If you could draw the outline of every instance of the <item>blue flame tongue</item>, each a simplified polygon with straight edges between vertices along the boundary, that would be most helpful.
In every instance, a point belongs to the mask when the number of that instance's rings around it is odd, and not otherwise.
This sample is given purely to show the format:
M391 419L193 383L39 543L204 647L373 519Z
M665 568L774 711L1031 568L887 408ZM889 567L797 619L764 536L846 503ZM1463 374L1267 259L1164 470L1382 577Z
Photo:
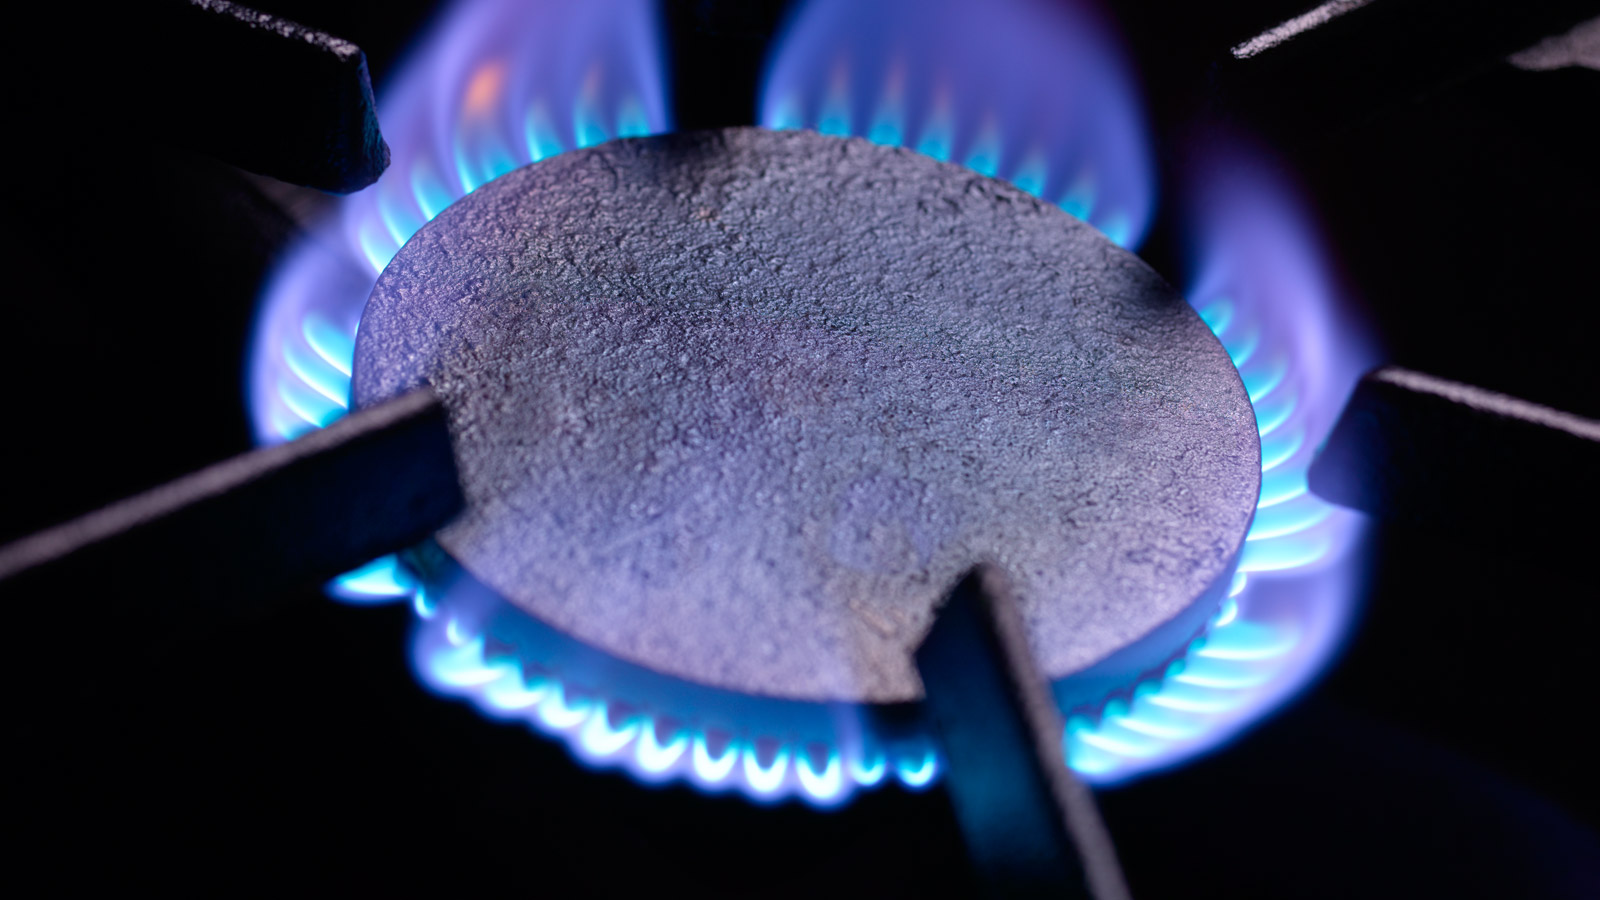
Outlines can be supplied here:
M941 160L958 162L982 174L1004 178L1094 225L1122 247L1137 247L1148 227L1154 207L1153 171L1141 111L1128 67L1116 52L1115 35L1079 6L1007 0L971 4L957 0L889 0L866 4L853 0L811 0L794 16L770 64L762 93L760 123L773 128L814 128L825 134L862 136L881 144L905 146Z

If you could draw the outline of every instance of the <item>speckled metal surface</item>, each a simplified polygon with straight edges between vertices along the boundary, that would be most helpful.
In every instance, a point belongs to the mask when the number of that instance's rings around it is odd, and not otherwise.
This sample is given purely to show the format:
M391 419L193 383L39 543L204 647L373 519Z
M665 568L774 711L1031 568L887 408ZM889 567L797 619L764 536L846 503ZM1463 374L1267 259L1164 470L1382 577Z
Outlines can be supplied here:
M911 656L948 587L977 561L993 561L1010 573L1042 671L1057 679L1088 667L1220 597L1250 522L1259 481L1259 452L1251 405L1224 351L1182 299L1143 263L1065 213L1009 186L907 151L809 133L735 129L622 141L563 155L503 176L445 211L407 244L380 277L362 321L356 355L354 399L364 406L429 381L449 408L469 508L438 539L473 574L533 615L614 655L690 681L756 694L805 700L902 701L921 695Z

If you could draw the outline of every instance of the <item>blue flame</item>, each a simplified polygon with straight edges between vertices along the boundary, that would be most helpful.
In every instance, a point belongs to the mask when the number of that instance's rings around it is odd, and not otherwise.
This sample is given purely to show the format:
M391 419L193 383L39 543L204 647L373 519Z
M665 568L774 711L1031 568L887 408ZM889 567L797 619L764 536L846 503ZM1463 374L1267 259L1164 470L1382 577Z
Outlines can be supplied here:
M1154 209L1153 169L1133 80L1117 52L1115 37L1091 12L1078 6L1013 0L967 3L955 0L885 0L871 4L846 0L808 0L790 20L763 85L759 122L774 129L812 127L824 134L861 136L880 144L906 146L943 161L956 161L982 174L1004 178L1034 195L1049 198L1126 248L1138 245L1148 228Z
M1262 175L1260 161L1236 152L1202 169L1191 225L1201 269L1188 296L1234 360L1256 410L1264 478L1257 513L1225 604L1178 659L1091 708L1064 709L1066 760L1088 780L1105 784L1170 765L1219 744L1301 687L1324 663L1345 627L1356 577L1352 548L1360 522L1306 492L1308 460L1365 360L1337 314L1313 237L1286 187ZM665 131L667 124L651 6L643 0L574 5L479 0L458 5L384 98L383 115L395 162L377 186L342 203L336 223L294 252L268 286L252 350L250 399L259 441L271 444L327 425L346 412L359 314L377 274L411 234L464 194L521 164L610 138ZM1017 0L986 7L980 25L951 3L934 3L907 17L901 0L863 11L834 0L806 3L769 72L761 113L764 124L862 136L1005 177L1033 194L1049 196L1123 245L1138 243L1153 211L1148 155L1131 89L1093 20L1065 15L1023 19ZM417 616L411 657L421 680L440 693L468 699L489 716L520 721L563 742L587 765L621 768L647 784L684 780L706 791L736 790L762 803L792 798L829 808L890 780L914 791L937 783L941 757L922 726L878 722L871 710L760 701L659 678L576 645L484 591L422 580L392 555L333 580L328 592L350 603L411 602ZM1052 85L1049 111L1021 116L1040 84ZM952 34L972 39L954 50L933 37Z
M1324 438L1358 377L1372 362L1369 347L1340 315L1331 278L1306 214L1295 201L1295 193L1260 152L1232 144L1203 158L1190 175L1188 230L1197 271L1186 295L1237 366L1254 408L1261 441L1263 477L1257 510L1226 602L1203 635L1158 679L1145 680L1094 714L1070 717L1065 742L1070 765L1094 781L1115 781L1174 764L1224 742L1304 687L1324 666L1346 632L1360 576L1361 517L1326 503L1308 492L1305 478L1316 446Z
M735 790L760 803L796 798L823 809L847 802L857 790L882 783L891 773L901 785L918 790L934 782L939 769L938 754L918 730L874 723L871 709L760 699L676 680L605 655L525 615L449 561L435 561L426 594L439 599L418 620L411 656L418 677L437 693L467 699L490 717L524 722L538 732L563 741L578 760L591 767L621 769L647 784L686 781L705 791Z
M357 569L342 575L330 582L326 589L334 596L354 604L377 604L410 598L419 590L419 584L402 565L396 556L391 555L383 557Z

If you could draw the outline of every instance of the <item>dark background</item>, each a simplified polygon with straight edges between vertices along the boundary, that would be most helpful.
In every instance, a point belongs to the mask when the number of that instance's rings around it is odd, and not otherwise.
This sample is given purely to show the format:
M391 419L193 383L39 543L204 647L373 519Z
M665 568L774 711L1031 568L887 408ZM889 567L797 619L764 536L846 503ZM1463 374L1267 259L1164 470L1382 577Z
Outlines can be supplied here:
M580 769L559 745L425 694L406 669L406 610L342 608L309 591L279 616L241 624L138 669L74 655L70 627L57 634L12 634L13 651L31 661L6 685L13 709L50 704L52 717L13 716L8 788L15 877L44 876L59 887L139 883L203 890L527 891L636 896L688 885L706 895L934 895L967 885L960 844L942 792L870 791L841 812L818 814L796 803L770 808ZM1365 612L1344 658L1312 693L1219 754L1099 796L1136 896L1593 896L1600 891L1600 799L1591 770L1596 579L1592 573L1596 510L1572 509L1567 540L1486 538L1386 526L1378 531ZM1337 93L1348 71L1280 72L1265 87L1227 60L1227 47L1304 8L1304 3L1165 4L1136 0L1114 8L1143 78L1166 184L1182 172L1196 121L1220 117L1271 136L1302 179L1344 283L1394 362L1600 417L1597 369L1600 72L1520 72L1480 46L1451 60L1430 42L1355 34L1347 63L1353 71L1398 58L1392 77ZM202 157L141 127L141 109L107 104L107 80L130 78L127 47L172 54L158 34L102 26L91 13L34 9L12 29L6 75L13 94L4 373L2 542L249 448L243 398L244 349L258 292L275 258L321 201ZM666 2L679 128L750 122L759 73L782 3ZM257 2L361 44L378 88L433 12L431 3ZM1175 282L1182 274L1170 202L1141 254ZM67 621L106 604L160 604L160 595L131 582L118 597L58 597ZM67 671L91 674L92 689L62 689Z

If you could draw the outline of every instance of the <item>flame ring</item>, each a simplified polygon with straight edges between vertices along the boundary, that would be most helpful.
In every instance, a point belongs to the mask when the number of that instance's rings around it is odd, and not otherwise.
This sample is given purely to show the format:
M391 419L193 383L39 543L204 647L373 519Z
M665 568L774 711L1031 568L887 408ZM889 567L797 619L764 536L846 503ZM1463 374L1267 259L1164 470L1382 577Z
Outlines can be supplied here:
M1342 557L1357 538L1356 522L1307 493L1305 476L1315 442L1305 370L1270 336L1281 332L1282 305L1238 305L1223 295L1191 298L1238 368L1256 412L1264 468L1258 509L1228 600L1179 659L1094 709L1067 710L1063 744L1069 765L1091 782L1113 782L1166 765L1216 745L1246 725L1270 698L1280 698L1306 681L1340 627L1312 621L1315 603L1286 607L1272 595L1344 589L1331 562ZM796 796L819 807L843 803L855 792L893 779L911 790L936 782L942 761L927 740L883 748L816 747L740 737L724 742L641 715L618 715L619 700L580 700L555 676L528 677L522 667L490 651L485 634L455 614L449 597L434 598L395 557L385 557L330 582L329 593L352 604L410 601L417 615L418 674L442 693L466 697L492 716L514 716L565 742L579 758L594 764L625 766L646 782L690 780L710 790L736 789L761 802ZM352 245L328 255L325 246L305 246L292 256L264 299L252 380L252 407L261 441L274 443L328 425L347 412L358 315L373 280L409 236L457 198L514 167L564 149L546 107L536 103L527 114L524 141L506 141L504 132L463 124L444 172L424 156L344 207ZM573 104L569 147L667 130L661 98L621 99L607 116L585 98L594 91L591 76ZM1003 154L971 152L968 166L1038 194L1048 179L1026 160L1003 172L996 167ZM505 79L492 60L481 64L465 84L465 115L490 101ZM1122 243L1136 241L1070 190L1059 202L1069 213L1091 219ZM863 136L880 143L898 143L905 136L878 117ZM824 109L818 130L848 133L847 120ZM949 147L921 140L929 155L949 157ZM796 126L799 118L781 116L768 124Z

